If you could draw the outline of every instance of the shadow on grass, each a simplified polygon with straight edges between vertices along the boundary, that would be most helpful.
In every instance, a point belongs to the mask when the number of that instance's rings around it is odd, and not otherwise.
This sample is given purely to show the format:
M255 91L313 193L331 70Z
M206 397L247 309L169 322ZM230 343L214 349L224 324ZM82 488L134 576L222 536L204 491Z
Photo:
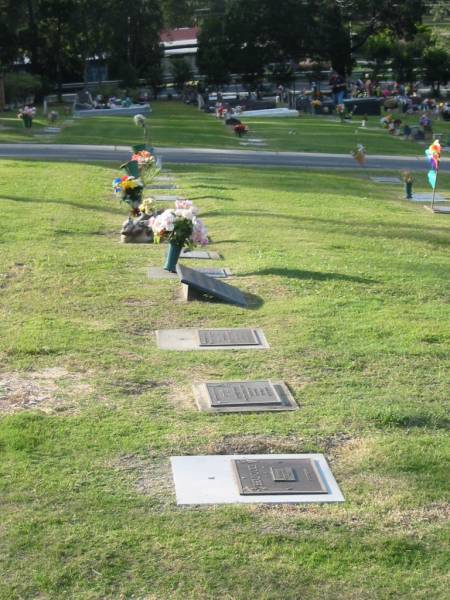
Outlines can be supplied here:
M380 283L376 280L352 276L331 272L319 272L285 268L266 268L258 271L248 272L239 274L239 277L259 275L273 275L283 277L289 279L296 279L322 281L349 281L364 284L369 284Z
M119 208L110 207L90 206L70 201L64 200L47 200L41 199L10 196L1 195L2 199L23 203L31 203L52 204L60 206L65 206L79 209L84 210L114 214L119 215L124 215L123 211Z

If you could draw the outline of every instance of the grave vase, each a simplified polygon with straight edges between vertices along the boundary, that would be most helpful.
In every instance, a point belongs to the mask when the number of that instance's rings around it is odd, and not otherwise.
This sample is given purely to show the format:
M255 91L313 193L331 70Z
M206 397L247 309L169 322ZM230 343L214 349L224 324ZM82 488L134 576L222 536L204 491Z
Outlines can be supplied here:
M412 182L407 182L406 181L405 186L406 199L412 199Z
M178 261L182 248L183 247L172 243L169 243L168 252L166 257L166 261L164 267L165 270L175 273L176 271L176 265Z

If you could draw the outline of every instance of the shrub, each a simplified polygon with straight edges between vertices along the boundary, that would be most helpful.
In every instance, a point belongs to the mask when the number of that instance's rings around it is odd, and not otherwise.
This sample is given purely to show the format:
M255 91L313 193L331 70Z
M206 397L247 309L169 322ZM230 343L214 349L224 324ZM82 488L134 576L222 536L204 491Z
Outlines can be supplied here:
M9 104L24 104L28 101L30 97L34 97L41 91L42 87L41 79L37 76L32 75L28 73L5 73L5 88L6 102Z

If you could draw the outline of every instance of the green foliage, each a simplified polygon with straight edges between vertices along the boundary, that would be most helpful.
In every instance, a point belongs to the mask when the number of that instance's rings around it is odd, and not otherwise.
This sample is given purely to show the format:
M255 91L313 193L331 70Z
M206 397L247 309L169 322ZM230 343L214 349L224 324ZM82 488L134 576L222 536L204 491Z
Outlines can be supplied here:
M193 78L192 70L187 60L183 58L177 57L171 59L171 65L172 75L174 80L174 84L177 91L181 92L185 84Z
M450 79L450 52L444 48L434 47L425 50L422 60L423 78L425 82L431 84L434 92L438 95L440 92L440 88L441 84L446 84Z
M229 42L224 32L224 26L223 17L215 17L215 16L206 20L198 36L198 43L197 64L200 71L205 77L208 85L219 86L230 82L230 72L228 52L229 52Z
M4 83L5 81L5 89L6 101L9 103L25 103L29 96L36 96L42 90L42 85L40 77L32 75L28 73L14 73L10 72L5 74Z

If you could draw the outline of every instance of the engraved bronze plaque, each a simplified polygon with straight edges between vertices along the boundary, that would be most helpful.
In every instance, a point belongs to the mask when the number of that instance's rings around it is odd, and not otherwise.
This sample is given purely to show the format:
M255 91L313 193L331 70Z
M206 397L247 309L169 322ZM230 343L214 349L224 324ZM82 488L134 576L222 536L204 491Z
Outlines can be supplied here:
M199 341L200 346L250 346L248 345L257 346L261 344L260 340L256 331L252 329L207 329L198 331Z
M211 407L261 405L261 406L274 405L281 405L282 401L275 388L270 381L263 381L239 382L206 383L206 387L210 398Z
M238 459L232 461L233 466L241 495L265 495L327 494L328 490L316 465L312 459Z

